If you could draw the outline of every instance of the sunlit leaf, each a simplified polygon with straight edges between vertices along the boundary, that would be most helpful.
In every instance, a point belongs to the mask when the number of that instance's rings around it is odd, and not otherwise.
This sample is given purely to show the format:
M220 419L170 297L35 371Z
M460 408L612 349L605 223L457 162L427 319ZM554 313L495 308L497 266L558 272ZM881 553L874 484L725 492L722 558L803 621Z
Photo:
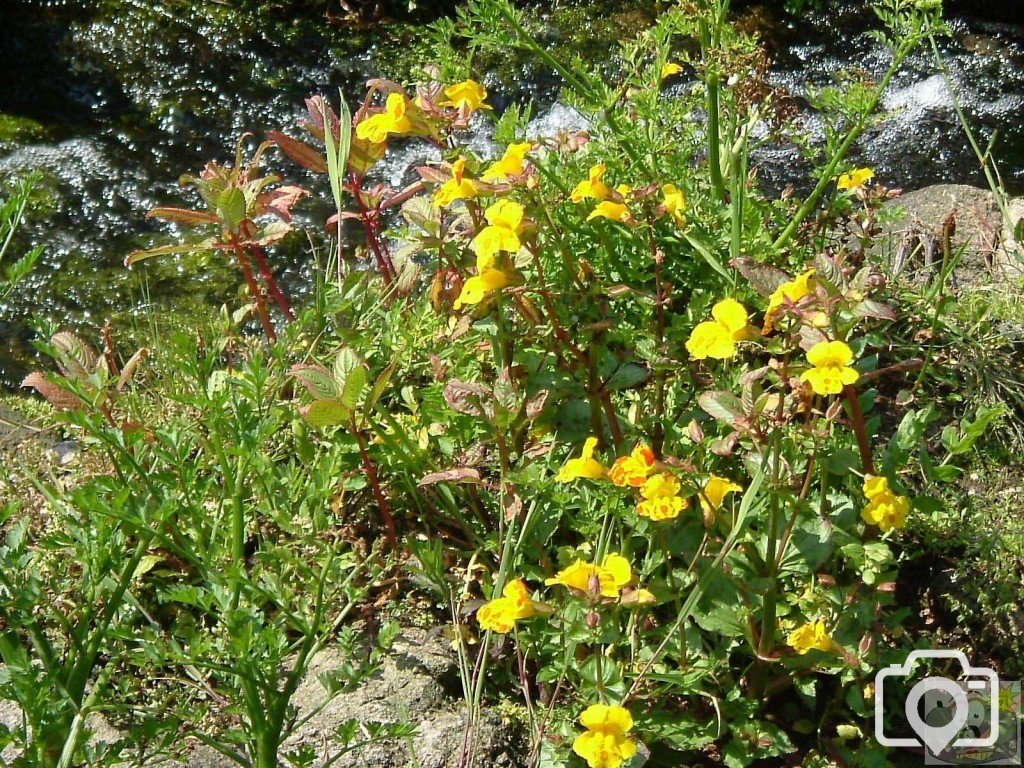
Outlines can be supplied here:
M351 412L344 404L335 400L318 400L299 410L301 414L310 425L316 428L321 428L339 425L348 422Z

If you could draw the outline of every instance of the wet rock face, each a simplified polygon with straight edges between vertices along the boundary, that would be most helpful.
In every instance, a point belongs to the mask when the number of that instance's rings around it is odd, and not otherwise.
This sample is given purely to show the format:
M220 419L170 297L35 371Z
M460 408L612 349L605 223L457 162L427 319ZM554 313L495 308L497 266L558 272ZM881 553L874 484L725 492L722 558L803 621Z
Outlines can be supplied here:
M1017 282L1024 273L1020 259L1024 252L1013 236L1013 229L1024 214L1024 198L1009 200L1006 220L996 198L990 190L964 185L935 185L906 193L888 205L890 211L901 210L902 217L887 224L879 251L889 261L890 269L908 279L925 279L939 271L943 256L943 228L951 216L955 227L951 240L952 254L963 252L952 274L953 288L985 288L1003 291L1015 291Z

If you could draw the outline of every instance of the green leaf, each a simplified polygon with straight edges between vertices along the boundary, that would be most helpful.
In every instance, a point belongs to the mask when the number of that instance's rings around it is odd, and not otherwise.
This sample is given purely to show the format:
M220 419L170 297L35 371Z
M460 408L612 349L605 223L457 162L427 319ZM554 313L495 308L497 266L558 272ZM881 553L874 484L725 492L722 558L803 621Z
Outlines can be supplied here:
M364 413L367 414L371 411L385 391L396 368L399 361L399 357L397 353L394 358L385 370L378 375L364 404Z
M125 258L125 265L129 266L146 259L158 256L195 253L213 250L218 246L214 238L208 238L195 243L171 244L143 250L134 251Z
M705 584L702 595L693 613L693 618L704 631L731 637L742 637L746 630L746 612L742 607L744 603L743 595L733 581L721 571L713 571Z
M344 179L351 146L351 114L343 93L339 88L340 105L339 128L339 135L336 143L333 133L333 116L325 100L321 102L323 109L324 133L327 161L327 169L333 197L337 211L342 213L343 207L342 197Z
M707 244L697 237L696 231L688 231L682 235L690 245L705 261L709 266L724 277L730 285L735 285L735 277L713 254Z
M293 367L291 372L294 378L317 400L327 400L338 399L340 392L336 381L326 369L318 366L297 366Z
M358 404L359 399L368 384L369 372L365 365L360 364L350 371L343 385L340 400L349 409L355 410Z
M132 578L133 580L138 579L152 570L156 565L164 560L163 556L149 554L142 557L134 571Z
M238 228L245 219L247 214L247 206L245 196L241 189L233 186L221 192L217 200L217 209L224 223L233 230Z
M341 402L333 400L318 400L300 410L301 416L312 426L316 428L322 428L344 424L349 420L351 411Z
M605 382L605 388L611 390L618 390L629 389L638 385L645 381L648 377L649 373L646 367L633 363L627 363L620 366Z
M339 352L335 359L333 369L334 377L339 387L343 387L351 371L363 364L359 357L351 348L343 347Z

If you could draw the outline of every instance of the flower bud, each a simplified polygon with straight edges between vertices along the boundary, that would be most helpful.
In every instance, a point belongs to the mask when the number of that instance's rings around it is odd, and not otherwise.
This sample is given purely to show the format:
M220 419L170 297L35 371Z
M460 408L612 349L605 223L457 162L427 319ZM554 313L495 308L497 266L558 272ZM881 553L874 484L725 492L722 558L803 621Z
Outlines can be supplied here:
M597 627L600 623L600 616L596 611L592 611L587 615L586 620L587 626L592 629Z

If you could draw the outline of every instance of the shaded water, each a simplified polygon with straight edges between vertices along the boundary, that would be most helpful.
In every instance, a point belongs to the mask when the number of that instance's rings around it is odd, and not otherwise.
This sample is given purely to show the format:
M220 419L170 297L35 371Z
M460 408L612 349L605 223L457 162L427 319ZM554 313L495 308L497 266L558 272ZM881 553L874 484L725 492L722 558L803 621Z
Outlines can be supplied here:
M37 169L44 173L40 210L23 234L25 242L45 242L47 255L29 284L0 316L0 381L17 378L30 334L24 321L29 312L61 324L98 324L109 315L127 325L142 314L187 310L191 302L220 304L238 291L238 278L214 258L164 259L130 271L120 266L125 253L166 236L169 230L143 218L153 205L191 203L176 182L180 173L197 171L208 159L226 159L239 133L292 128L301 113L303 97L315 92L357 94L368 77L406 74L417 54L420 31L408 26L363 29L249 14L211 3L197 10L189 3L120 2L116 12L86 12L70 6L44 9L28 2L5 4L4 29L0 34L0 70L12 85L0 89L0 177ZM858 148L858 158L876 168L886 184L913 188L940 181L982 183L977 162L957 126L949 94L929 55L920 54L897 79L885 105L897 114L867 135ZM995 128L1003 135L997 146L1009 187L1024 190L1024 27L966 17L952 20L953 38L943 42L943 51L970 118L975 121L984 143ZM868 35L873 18L855 3L839 2L801 18L772 18L764 27L775 62L771 78L800 98L809 86L828 85L838 70L855 66L878 78L888 65L888 52ZM496 106L533 99L538 105L534 134L550 134L580 116L554 102L558 86L549 73L525 67L510 81L487 76ZM794 147L767 147L758 157L767 183L775 188L793 180L797 159ZM285 283L296 293L309 283L310 258L300 237L291 250L274 253ZM409 147L389 158L381 172L395 184L429 156L430 149ZM608 3L632 25L649 2ZM486 129L473 133L477 149L486 152L490 144ZM280 169L303 185L313 180L284 163ZM820 131L814 114L805 111L804 119L811 132ZM568 34L552 27L552 40Z

